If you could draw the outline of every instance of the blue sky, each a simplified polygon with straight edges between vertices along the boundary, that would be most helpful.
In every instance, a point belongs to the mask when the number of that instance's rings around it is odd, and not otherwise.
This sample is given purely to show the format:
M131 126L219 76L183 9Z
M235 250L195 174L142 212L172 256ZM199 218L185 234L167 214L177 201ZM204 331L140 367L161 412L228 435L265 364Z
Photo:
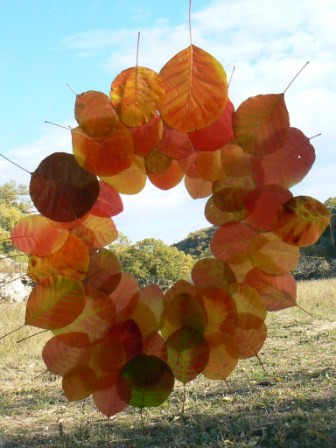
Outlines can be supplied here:
M0 84L1 88L0 135L0 151L32 172L44 157L55 151L71 151L71 140L68 131L46 125L44 119L66 125L73 125L74 96L66 86L68 82L77 93L93 89L108 93L111 82L120 71L135 64L137 32L141 30L140 64L157 70L178 51L188 46L188 0L172 0L165 2L146 0L85 0L68 2L59 0L0 0ZM336 71L335 27L336 19L336 2L332 0L280 0L274 3L267 0L193 0L193 42L213 54L224 66L229 74L235 65L236 71L231 85L230 96L236 107L247 97L261 93L281 93L306 60L311 62L285 95L293 126L298 127L309 137L321 132L322 136L313 140L318 159L311 171L302 183L293 189L293 193L311 195L322 201L336 194L336 153L334 143L336 139L335 113L336 97L335 77ZM141 194L124 199L125 211L115 220L119 230L128 235L133 241L152 236L171 242L178 241L192 231L208 225L203 216L204 201L193 201L187 194L182 184L168 192L162 192L148 185ZM29 184L29 176L0 159L0 183L13 179Z

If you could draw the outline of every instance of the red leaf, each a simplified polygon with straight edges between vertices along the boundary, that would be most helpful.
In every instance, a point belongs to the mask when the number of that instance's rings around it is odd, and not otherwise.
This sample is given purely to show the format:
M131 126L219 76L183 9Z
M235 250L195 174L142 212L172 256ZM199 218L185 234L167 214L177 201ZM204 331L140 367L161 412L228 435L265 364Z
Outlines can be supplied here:
M30 195L34 204L41 214L53 220L64 222L76 220L86 214L92 207L96 201L99 193L99 186L97 178L80 167L73 155L66 153L54 153L43 160L32 175L30 183Z
M28 254L31 254L42 257L53 253L61 249L68 237L69 233L67 229L59 229L52 226L47 218L39 215L33 215L21 218L14 228L11 235L11 239L16 248Z
M123 204L120 195L117 190L107 183L100 181L99 184L100 189L98 198L96 202L90 212L93 215L101 217L111 217L120 214L123 210Z

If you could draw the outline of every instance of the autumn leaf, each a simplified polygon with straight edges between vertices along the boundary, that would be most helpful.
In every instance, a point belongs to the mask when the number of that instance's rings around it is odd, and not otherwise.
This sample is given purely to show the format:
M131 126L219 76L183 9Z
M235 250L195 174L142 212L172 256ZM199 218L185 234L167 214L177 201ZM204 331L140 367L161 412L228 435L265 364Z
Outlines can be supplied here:
M220 63L212 55L197 47L192 45L177 54L161 69L160 73L166 93L162 104L159 110L164 121L173 128L183 132L192 132L210 125L222 114L226 105L228 99L226 73Z

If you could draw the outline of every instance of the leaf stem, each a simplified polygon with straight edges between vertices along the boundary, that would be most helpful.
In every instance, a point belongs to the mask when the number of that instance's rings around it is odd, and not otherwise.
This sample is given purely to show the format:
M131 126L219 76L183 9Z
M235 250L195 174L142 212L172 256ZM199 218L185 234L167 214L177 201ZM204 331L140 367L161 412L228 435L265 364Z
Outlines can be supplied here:
M305 68L309 63L309 61L307 61L304 65L298 72L290 82L285 89L283 93L285 94L289 88L300 74Z
M190 0L189 3L189 30L190 44L192 47L192 35L191 18L192 4L192 0Z
M0 156L4 158L6 160L14 165L24 171L30 175L32 175L32 173L20 165L13 161L7 157L0 153Z

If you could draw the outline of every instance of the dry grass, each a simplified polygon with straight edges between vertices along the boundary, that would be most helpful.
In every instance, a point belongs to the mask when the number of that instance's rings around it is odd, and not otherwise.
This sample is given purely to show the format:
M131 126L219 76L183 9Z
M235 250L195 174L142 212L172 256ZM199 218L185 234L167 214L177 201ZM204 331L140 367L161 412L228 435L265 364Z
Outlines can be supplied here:
M269 337L260 355L266 371L255 358L241 362L227 383L215 382L199 379L188 385L185 414L180 413L183 392L181 387L177 386L169 401L159 408L144 411L142 417L138 411L130 408L112 419L107 419L97 412L91 401L68 404L61 391L60 379L46 372L40 354L44 342L50 336L43 334L18 344L17 340L36 331L26 328L0 341L0 448L48 447L59 448L96 447L101 448L180 447L245 447L336 448L336 421L335 417L336 401L336 280L299 283L299 303L307 312L294 308L268 315ZM0 305L0 335L23 323L24 305L7 303Z

